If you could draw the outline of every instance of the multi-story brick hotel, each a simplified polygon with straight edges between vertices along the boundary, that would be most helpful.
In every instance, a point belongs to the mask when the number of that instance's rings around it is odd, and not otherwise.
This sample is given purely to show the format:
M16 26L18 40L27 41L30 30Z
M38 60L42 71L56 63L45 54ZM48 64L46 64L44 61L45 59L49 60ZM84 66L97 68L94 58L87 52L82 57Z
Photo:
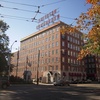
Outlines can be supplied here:
M60 30L63 26L68 27L68 25L60 21L57 22L49 26L34 33L24 38L20 41L20 48L19 55L17 55L17 51L15 54L14 52L14 56L12 59L12 63L16 66L13 71L12 74L23 78L27 78L28 79L33 78L37 79L37 77L43 82L52 82L57 80L61 78L65 78L69 80L76 79L81 79L81 80L86 78L86 75L83 61L78 61L77 58L80 48L83 44L83 42L82 33L77 31L77 32L72 33L68 32L66 32L62 34Z

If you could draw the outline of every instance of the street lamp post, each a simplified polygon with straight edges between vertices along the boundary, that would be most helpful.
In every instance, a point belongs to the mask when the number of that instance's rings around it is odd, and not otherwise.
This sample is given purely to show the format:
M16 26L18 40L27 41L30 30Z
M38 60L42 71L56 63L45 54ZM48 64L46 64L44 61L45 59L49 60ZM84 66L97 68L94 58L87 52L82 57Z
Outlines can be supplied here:
M10 48L10 52L8 58L8 67L9 65L8 74L8 81L10 78L10 74L11 62L11 58L12 46L13 46L16 41L17 43L17 40L15 40L12 44Z

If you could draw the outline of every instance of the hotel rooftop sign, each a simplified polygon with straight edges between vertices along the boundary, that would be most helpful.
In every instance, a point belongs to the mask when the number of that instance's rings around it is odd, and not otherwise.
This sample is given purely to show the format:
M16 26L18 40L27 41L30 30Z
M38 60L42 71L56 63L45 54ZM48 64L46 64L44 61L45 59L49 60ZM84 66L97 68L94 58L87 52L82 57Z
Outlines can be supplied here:
M47 26L50 25L58 20L59 20L60 16L61 15L57 14L57 12L58 14L57 9L56 9L52 11L39 19L38 20L38 26L36 26L36 30L37 28L38 30Z

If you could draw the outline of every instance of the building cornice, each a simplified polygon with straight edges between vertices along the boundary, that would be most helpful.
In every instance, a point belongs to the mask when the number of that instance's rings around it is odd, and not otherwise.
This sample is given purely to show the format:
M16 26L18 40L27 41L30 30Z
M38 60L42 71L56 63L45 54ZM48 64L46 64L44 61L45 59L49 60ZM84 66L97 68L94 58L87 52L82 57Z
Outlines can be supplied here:
M59 21L45 28L43 28L43 29L33 33L23 38L22 38L20 42L21 42L29 38L34 36L47 30L53 27L61 24L66 24L61 21Z

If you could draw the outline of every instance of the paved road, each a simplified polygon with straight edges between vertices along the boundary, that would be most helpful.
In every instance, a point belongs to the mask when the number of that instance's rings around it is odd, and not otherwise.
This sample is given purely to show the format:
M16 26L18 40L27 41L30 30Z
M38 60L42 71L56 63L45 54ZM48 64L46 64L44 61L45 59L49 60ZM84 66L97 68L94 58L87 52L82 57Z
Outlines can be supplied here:
M6 90L0 90L0 100L100 100L100 88L89 87L73 86L60 86L44 85L39 85L39 86L32 84L34 85L13 85Z

